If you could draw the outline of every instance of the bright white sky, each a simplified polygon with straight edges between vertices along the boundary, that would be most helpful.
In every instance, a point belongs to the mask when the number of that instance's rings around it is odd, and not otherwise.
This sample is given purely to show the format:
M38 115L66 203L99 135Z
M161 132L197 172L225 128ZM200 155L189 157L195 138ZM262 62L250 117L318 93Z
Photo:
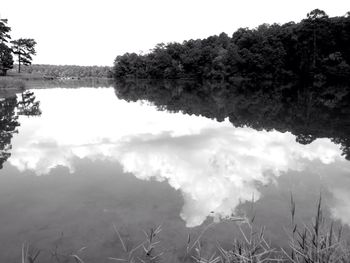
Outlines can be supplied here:
M147 51L152 48L158 43L176 41L181 42L188 39L202 38L225 31L230 36L238 27L254 27L263 23L298 21L306 17L306 13L316 8L322 9L330 16L338 16L343 15L350 10L350 0L297 0L291 1L277 0L160 0L19 0L0 0L0 18L7 18L12 29L12 38L33 38L38 42L37 49L37 54L32 63L41 64L112 65L114 58L126 52L134 52Z

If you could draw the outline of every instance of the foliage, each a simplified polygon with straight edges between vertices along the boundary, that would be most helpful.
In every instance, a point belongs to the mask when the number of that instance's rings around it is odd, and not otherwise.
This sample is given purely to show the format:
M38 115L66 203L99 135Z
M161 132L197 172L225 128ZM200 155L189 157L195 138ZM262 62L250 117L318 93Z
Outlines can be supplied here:
M129 80L116 83L115 92L118 97L129 101L146 100L151 102L161 110L166 110L172 112L182 112L190 115L195 114L222 121L227 118L235 127L248 127L258 130L276 130L280 132L290 132L296 136L296 141L302 144L308 144L318 138L329 138L340 145L344 156L350 160L350 128L349 124L350 100L350 88L348 84L335 83L329 82L317 87L296 82L292 83L270 82L256 82L244 80L235 83L207 81L203 82L189 81L151 81Z
M11 29L8 25L7 27L8 20L6 19L0 19L0 42L3 43L7 43L10 38L11 38L9 34L9 33L11 30Z
M41 115L41 111L39 106L39 102L36 99L33 92L26 91L21 94L21 98L19 101L16 95L6 98L0 98L0 168L1 170L5 161L11 156L10 151L12 146L11 141L14 134L17 133L17 128L20 124L18 120L19 115L33 116L37 116Z
M12 52L11 48L7 46L7 44L10 38L9 31L10 33L11 29L7 24L7 19L0 19L0 75L6 75L7 71L13 67L13 61Z
M20 74L20 67L22 64L25 65L30 65L32 61L32 55L36 54L35 48L36 42L34 39L20 38L21 39L11 41L11 42L13 46L13 53L18 56L18 62L19 68L18 66L18 71Z
M17 121L18 117L15 113L15 108L17 103L16 96L11 98L5 99L0 100L0 169L2 169L4 162L10 157L11 141L13 134L17 132L16 128L19 126L19 122Z
M0 75L6 75L6 74L9 69L13 68L13 63L14 63L12 54L12 50L6 44L2 43L0 43Z
M115 78L125 78L130 77L134 78L163 79L193 78L227 80L246 78L256 80L261 79L280 80L300 78L315 83L323 79L348 79L350 75L350 20L349 16L329 18L324 11L316 9L310 12L305 19L298 23L290 22L282 25L276 24L263 24L254 29L240 28L230 37L224 32L217 36L211 36L205 39L190 40L179 43L158 44L149 54L128 53L115 57L113 73Z
M107 78L111 77L111 67L105 66L88 66L66 65L53 65L37 64L33 64L33 65L21 67L21 72L25 73L34 74L39 74L45 77L50 78L88 78L92 77L99 78Z
M6 76L8 70L13 68L13 62L14 64L12 53L18 56L18 70L19 74L21 65L30 65L32 60L32 55L36 54L35 48L36 42L34 39L29 39L19 38L21 39L11 41L12 47L11 49L7 44L11 38L10 34L11 28L7 25L8 19L0 19L0 75Z

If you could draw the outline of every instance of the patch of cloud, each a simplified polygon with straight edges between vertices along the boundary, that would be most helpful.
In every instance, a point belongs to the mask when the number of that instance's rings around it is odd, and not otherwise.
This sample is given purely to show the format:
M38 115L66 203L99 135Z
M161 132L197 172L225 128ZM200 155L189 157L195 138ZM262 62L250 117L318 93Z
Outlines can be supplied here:
M350 183L350 163L348 162L342 163L336 162L322 171L321 172L323 181L323 184L327 186L327 192L331 193L330 198L328 206L329 207L332 218L336 220L340 220L344 224L350 225L350 195L349 191Z
M182 192L185 201L181 216L186 222L188 227L200 225L209 214L217 218L230 216L239 203L251 200L253 194L257 200L260 196L258 184L266 184L275 177L289 170L302 170L308 162L317 159L327 163L340 157L339 148L327 140L318 140L307 146L301 145L295 142L295 137L289 133L269 132L260 132L247 128L225 128L203 130L201 134L190 136L193 140L191 144L188 144L188 136L173 138L169 138L168 142L161 143L152 141L148 143L129 145L124 145L120 148L118 160L123 166L125 171L133 173L137 178L145 180L156 178L160 180L167 180L172 187Z

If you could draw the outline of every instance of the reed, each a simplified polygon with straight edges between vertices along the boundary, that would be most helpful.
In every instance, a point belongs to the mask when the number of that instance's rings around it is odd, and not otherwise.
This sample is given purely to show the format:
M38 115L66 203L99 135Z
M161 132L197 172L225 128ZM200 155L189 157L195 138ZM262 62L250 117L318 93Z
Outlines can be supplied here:
M296 207L293 196L291 193L291 230L289 236L289 246L290 250L289 254L286 250L282 249L283 253L290 262L297 263L323 263L350 262L350 252L349 247L342 238L342 226L335 230L334 221L327 221L322 210L322 197L320 196L317 205L316 212L311 224L306 224L298 225L295 221L295 207Z
M273 247L265 237L265 227L257 227L255 221L255 215L253 212L251 218L230 218L225 220L234 222L234 226L238 228L239 234L234 236L230 246L225 248L217 241L210 249L202 245L202 240L206 232L217 224L213 222L209 224L196 236L188 235L187 241L185 245L184 254L179 262L208 263L280 263L284 262L297 263L346 263L350 262L350 247L345 241L342 235L342 227L336 227L334 222L325 218L322 206L322 197L320 196L317 203L314 217L308 224L300 223L296 218L297 207L293 196L291 193L290 202L290 218L291 224L286 229L286 237L289 243L286 248ZM132 246L130 240L124 239L116 225L113 225L114 232L118 239L122 250L117 256L109 257L108 260L113 261L131 263L157 263L166 262L164 255L166 252L161 246L159 237L162 230L160 225L143 232L146 237L136 245ZM75 252L62 253L58 251L58 247L51 251L52 259L59 263L66 262L84 263L80 253L87 248L84 247ZM31 249L27 244L23 244L22 249L22 263L36 263L41 250Z
M38 257L41 251L37 249L31 248L29 244L25 243L22 244L21 262L22 263L33 263L37 262Z
M114 224L113 226L114 230L120 241L124 254L122 257L109 257L110 260L123 262L134 263L138 262L145 263L155 263L162 262L161 257L164 253L161 251L157 251L157 245L161 242L158 240L158 236L161 231L161 227L160 225L155 228L151 228L148 232L144 231L145 239L138 245L133 247L129 247L126 241L122 238L120 232Z
M191 262L200 263L250 263L273 262L283 262L282 253L268 243L265 238L265 227L258 228L254 226L255 214L251 213L254 215L250 218L241 218L225 219L227 220L235 222L241 235L233 238L232 244L230 248L226 249L217 241L215 250L208 253L204 251L201 245L201 238L206 231L216 223L209 224L198 236L191 245L190 236L188 237L187 252L187 256L193 249L194 251L191 256Z

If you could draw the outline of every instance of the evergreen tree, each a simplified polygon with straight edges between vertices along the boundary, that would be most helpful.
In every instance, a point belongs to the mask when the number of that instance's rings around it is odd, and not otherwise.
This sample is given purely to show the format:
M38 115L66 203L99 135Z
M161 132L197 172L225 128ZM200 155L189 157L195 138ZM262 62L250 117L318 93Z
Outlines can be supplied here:
M18 58L18 65L19 65L18 69L18 73L20 73L21 65L31 65L32 59L32 55L36 54L35 48L36 42L34 39L28 39L20 38L20 39L12 41L11 42L13 45L13 52Z
M12 68L13 68L13 61L12 52L11 48L8 47L7 44L10 39L10 37L9 33L11 29L7 24L7 19L0 19L0 75L6 75L7 71L8 70Z

